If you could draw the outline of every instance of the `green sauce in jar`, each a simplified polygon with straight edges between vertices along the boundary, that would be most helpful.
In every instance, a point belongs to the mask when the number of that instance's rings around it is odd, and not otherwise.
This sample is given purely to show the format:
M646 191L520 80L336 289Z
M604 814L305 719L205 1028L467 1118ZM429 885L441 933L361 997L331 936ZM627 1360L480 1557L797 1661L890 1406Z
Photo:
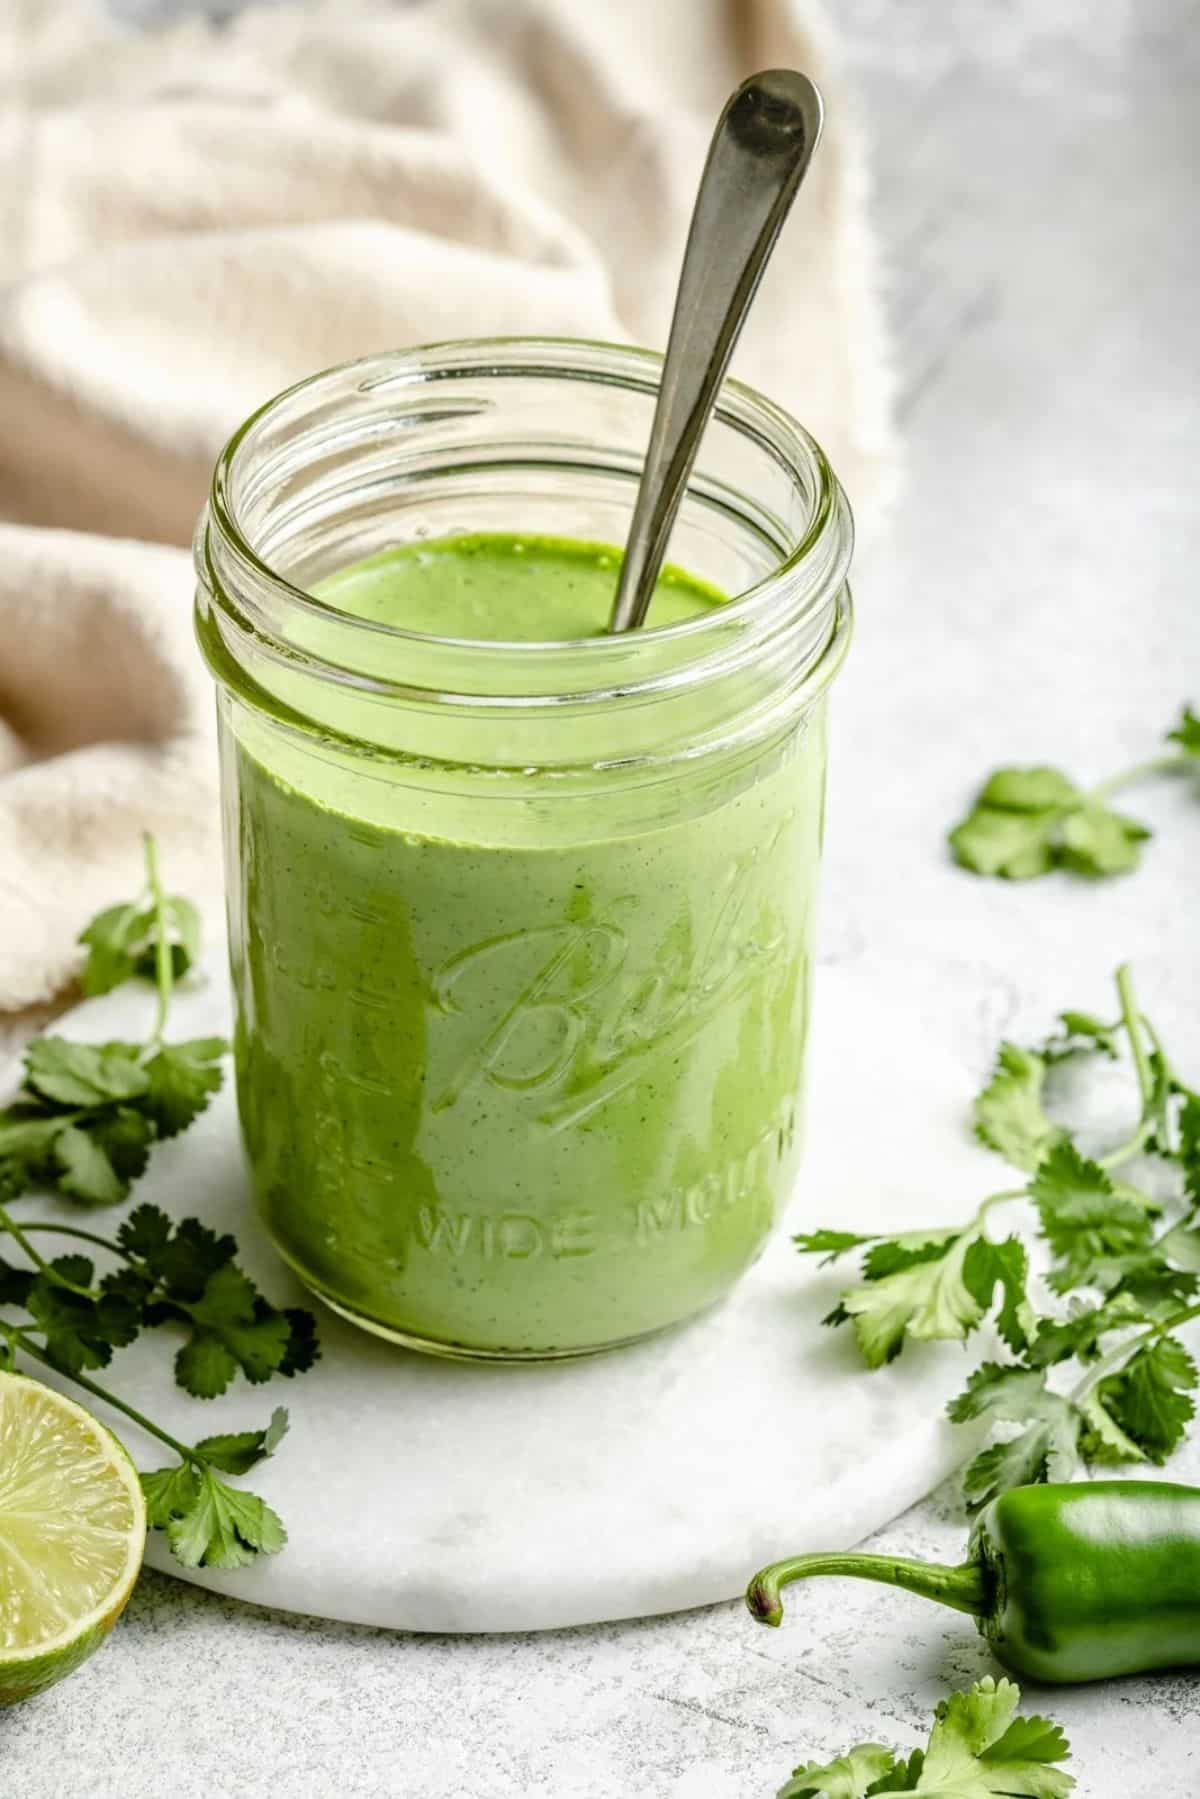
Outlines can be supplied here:
M231 929L237 992L239 1101L258 1200L278 1246L313 1288L357 1320L406 1342L459 1355L556 1357L621 1343L694 1314L717 1300L759 1253L793 1177L824 772L823 707L801 728L714 772L677 771L660 807L621 823L607 799L573 795L568 824L540 830L545 811L537 770L496 768L477 806L415 804L411 785L385 760L348 771L331 761L314 780L307 755L279 732L244 730L229 741ZM432 637L537 644L603 634L620 552L555 538L477 532L404 545L330 576L316 591L328 609ZM710 613L723 596L676 568L663 572L648 621L651 628Z

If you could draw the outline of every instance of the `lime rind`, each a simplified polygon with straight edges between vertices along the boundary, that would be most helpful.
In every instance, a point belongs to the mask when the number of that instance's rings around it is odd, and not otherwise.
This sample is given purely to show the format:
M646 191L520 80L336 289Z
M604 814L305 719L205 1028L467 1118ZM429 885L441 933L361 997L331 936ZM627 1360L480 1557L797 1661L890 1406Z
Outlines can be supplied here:
M101 1643L125 1607L140 1570L146 1533L145 1505L136 1470L118 1440L80 1405L38 1382L16 1374L0 1373L0 1706L43 1692L80 1666Z

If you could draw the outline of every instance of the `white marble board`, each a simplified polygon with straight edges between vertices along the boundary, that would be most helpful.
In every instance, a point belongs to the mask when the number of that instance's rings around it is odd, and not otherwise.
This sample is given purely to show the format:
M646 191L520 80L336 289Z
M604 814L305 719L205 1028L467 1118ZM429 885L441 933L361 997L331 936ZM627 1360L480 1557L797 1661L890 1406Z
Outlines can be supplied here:
M105 1379L184 1440L263 1423L275 1403L289 1406L292 1431L277 1457L253 1472L252 1483L285 1517L291 1540L281 1556L236 1575L199 1571L186 1577L255 1602L337 1619L422 1630L473 1632L545 1628L672 1611L732 1597L765 1558L802 1546L841 1546L859 1540L936 1485L964 1449L940 1413L965 1373L962 1350L930 1348L905 1357L904 1369L865 1374L848 1334L821 1329L838 1277L797 1256L784 1230L730 1301L700 1322L634 1348L556 1367L489 1367L449 1363L398 1350L346 1325L319 1305L323 1358L310 1374L201 1403L171 1386L170 1348L157 1333L121 1353ZM915 1058L912 1018L849 968L821 969L812 1052L809 1146L790 1222L886 1228L957 1217L992 1173L964 1127L971 1079L960 1061L927 1045ZM135 1195L238 1235L245 1264L276 1303L304 1301L301 1289L278 1261L251 1211L230 1084L188 1133L158 1149ZM125 989L78 1009L56 1028L83 1037L142 1034L150 1001L145 990ZM216 970L178 995L170 1034L182 1037L229 1029L225 972ZM141 1466L162 1465L163 1453L136 1429L113 1419ZM162 1537L151 1535L150 1564L179 1574ZM934 1156L944 1200L940 1211L921 1189ZM898 1045L906 1044L903 1081L897 1078Z

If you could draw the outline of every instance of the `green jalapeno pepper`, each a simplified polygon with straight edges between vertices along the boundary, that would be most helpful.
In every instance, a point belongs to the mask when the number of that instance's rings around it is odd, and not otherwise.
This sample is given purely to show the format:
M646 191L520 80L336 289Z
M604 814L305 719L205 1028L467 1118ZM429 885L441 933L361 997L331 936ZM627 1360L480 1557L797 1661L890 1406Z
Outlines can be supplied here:
M775 1562L755 1576L746 1592L750 1612L761 1622L777 1626L782 1618L781 1589L791 1582L817 1575L856 1576L900 1587L969 1614L999 1660L1017 1674L1046 1683L1084 1682L1200 1662L1200 1489L1165 1482L1103 1481L1019 1487L991 1501L974 1525L967 1562L953 1566L855 1552L803 1555Z

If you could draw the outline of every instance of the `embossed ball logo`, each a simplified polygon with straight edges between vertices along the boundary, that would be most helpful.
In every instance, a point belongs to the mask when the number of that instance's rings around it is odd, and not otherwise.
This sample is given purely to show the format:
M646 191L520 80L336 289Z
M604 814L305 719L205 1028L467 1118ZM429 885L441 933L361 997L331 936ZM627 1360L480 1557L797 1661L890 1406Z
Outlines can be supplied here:
M753 851L732 866L712 922L698 934L688 920L667 930L660 941L647 946L634 931L609 923L583 921L500 934L453 956L437 973L433 988L440 1013L467 1022L481 1015L480 994L490 997L485 1026L457 1059L434 1100L435 1111L453 1106L478 1083L515 1096L536 1096L539 1122L558 1130L580 1121L638 1079L648 1059L683 1048L740 994L765 978L787 979L787 935L762 893L760 878L777 837L761 856Z

